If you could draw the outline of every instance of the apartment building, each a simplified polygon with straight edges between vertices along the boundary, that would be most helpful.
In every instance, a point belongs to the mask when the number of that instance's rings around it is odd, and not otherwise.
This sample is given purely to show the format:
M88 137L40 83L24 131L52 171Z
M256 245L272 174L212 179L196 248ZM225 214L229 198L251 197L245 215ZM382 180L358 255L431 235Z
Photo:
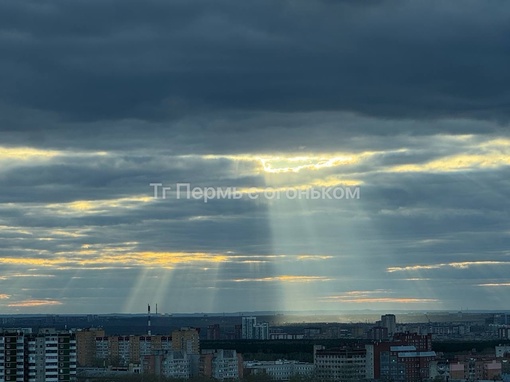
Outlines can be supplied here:
M250 361L244 362L244 366L245 374L255 375L262 374L270 376L272 380L281 381L287 381L293 376L298 375L305 376L311 376L315 370L315 365L312 363L300 362L292 360L279 360L275 361Z
M314 345L314 360L316 377L320 381L330 381L357 382L365 379L366 371L366 349L358 347L346 347L327 349L323 346L319 345Z
M96 337L105 337L105 330L98 328L89 328L76 331L77 360L78 366L84 367L89 366L95 366L94 364L96 360Z
M392 380L396 382L415 382L426 380L429 376L429 364L436 358L436 354L432 349L431 335L421 335L414 333L398 333L394 335L395 341L376 342L372 344L365 345L367 362L366 371L366 378L378 380Z
M203 350L199 362L199 375L215 379L220 381L229 380L238 380L243 377L243 360L242 355L233 350L221 349L209 349L207 350Z
M33 335L30 330L23 330L11 331L7 330L0 333L0 381L46 382L71 381L76 381L76 342L74 333L50 330Z
M104 361L115 366L125 366L131 363L139 364L142 357L152 354L153 351L162 350L170 350L172 347L172 339L170 336L154 335L145 335L141 336L135 335L127 336L99 336L95 338L95 359ZM80 348L84 345L80 343Z

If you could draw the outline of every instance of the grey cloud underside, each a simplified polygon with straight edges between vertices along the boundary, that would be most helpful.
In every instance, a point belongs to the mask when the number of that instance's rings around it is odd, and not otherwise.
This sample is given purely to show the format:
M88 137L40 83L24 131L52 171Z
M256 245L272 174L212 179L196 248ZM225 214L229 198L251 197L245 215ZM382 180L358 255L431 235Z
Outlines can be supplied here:
M433 1L372 1L360 5L353 2L262 1L245 4L230 0L216 2L148 1L142 5L136 1L52 1L43 3L7 1L0 4L1 48L4 53L0 62L2 87L0 98L10 106L48 111L70 121L94 121L132 118L155 121L175 120L190 114L201 114L221 110L297 112L322 111L345 111L380 117L426 119L449 116L508 121L510 76L506 69L510 60L510 28L507 22L510 8L507 2L472 0L460 7L455 2Z
M84 244L98 244L138 242L137 250L160 251L230 251L255 254L288 253L317 253L306 227L314 226L314 237L324 254L345 254L353 256L360 252L358 239L367 247L363 255L369 257L374 250L382 254L387 267L394 263L408 264L440 261L444 253L458 253L462 260L470 260L478 255L478 251L494 252L494 260L506 256L504 250L508 244L509 178L507 169L438 174L377 172L387 165L403 164L410 160L407 155L389 155L390 161L382 154L373 160L380 165L374 172L365 172L366 165L326 170L325 175L349 176L349 170L363 181L360 200L302 201L211 200L207 204L200 200L176 200L174 193L167 199L117 207L109 206L119 198L138 196L150 197L153 193L150 182L162 182L175 188L176 180L192 182L192 186L243 187L263 186L264 182L258 177L233 178L234 165L227 160L211 161L195 159L187 162L185 177L180 170L174 171L179 159L164 161L164 157L155 157L145 161L135 161L129 167L122 158L91 159L83 166L52 164L18 168L3 173L2 225L25 228L31 233L22 235L24 247L51 252L56 242L37 240L49 234L43 230L66 228L86 235L76 238L59 238L58 242L67 252ZM100 200L105 203L90 212L76 210L65 213L66 204L77 200L94 201ZM270 218L274 226L294 233L285 241L275 244L271 242ZM7 256L19 242L19 234L13 231L2 234L7 245L3 251ZM430 239L441 241L423 246L412 243ZM430 150L429 159L438 155ZM115 163L125 163L118 169ZM351 240L354 232L358 240Z

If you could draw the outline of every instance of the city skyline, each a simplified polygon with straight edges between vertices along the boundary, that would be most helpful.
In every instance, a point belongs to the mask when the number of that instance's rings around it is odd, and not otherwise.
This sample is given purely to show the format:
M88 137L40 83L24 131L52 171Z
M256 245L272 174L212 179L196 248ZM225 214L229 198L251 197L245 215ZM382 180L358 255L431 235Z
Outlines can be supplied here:
M143 313L147 303L160 305L160 312L320 311L480 310L510 310L510 130L510 73L510 3L469 0L462 6L450 0L308 1L207 2L111 0L67 1L6 0L0 8L0 110L0 314ZM197 193L177 198L180 183Z

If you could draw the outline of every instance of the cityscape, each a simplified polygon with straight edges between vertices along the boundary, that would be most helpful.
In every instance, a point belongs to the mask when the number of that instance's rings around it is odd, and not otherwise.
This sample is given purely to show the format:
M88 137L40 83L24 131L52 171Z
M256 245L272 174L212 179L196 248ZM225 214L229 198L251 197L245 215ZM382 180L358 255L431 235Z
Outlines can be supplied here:
M0 382L217 382L467 382L510 381L510 0L0 0Z
M384 314L376 321L355 322L320 321L334 316L318 317L312 322L301 321L305 316L278 314L255 316L242 314L218 315L211 314L175 315L151 313L149 304L146 315L95 315L2 317L0 340L0 380L5 381L197 381L211 380L260 382L267 381L369 382L382 381L407 382L432 381L510 381L510 312L416 312L404 314L401 322L396 314ZM178 326L187 323L194 326Z

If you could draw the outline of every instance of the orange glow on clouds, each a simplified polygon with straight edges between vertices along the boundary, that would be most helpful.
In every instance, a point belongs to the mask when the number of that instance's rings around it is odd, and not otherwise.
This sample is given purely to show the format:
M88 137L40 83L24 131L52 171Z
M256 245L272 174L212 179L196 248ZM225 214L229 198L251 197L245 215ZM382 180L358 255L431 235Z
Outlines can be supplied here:
M30 307L49 306L61 305L63 304L59 301L55 300L33 299L27 299L29 300L24 300L10 303L6 306L11 307Z
M368 291L349 291L342 294L329 296L322 298L322 301L327 302L363 303L397 303L401 304L408 303L429 303L438 302L438 299L409 297L392 297L380 296L383 295L387 295L391 291L379 289L378 290Z

